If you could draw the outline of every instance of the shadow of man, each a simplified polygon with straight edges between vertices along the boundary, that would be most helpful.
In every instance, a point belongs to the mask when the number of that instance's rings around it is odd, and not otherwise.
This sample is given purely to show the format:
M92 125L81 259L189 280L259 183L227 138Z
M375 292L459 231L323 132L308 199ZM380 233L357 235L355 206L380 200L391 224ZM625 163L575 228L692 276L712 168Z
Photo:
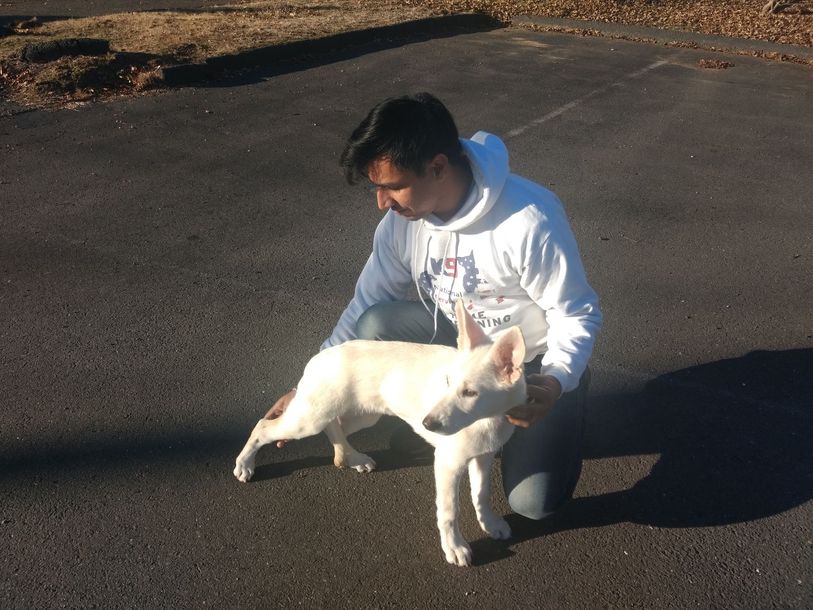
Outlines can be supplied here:
M631 488L597 496L576 498L550 519L537 523L515 516L509 518L517 541L567 529L599 526L625 522L672 528L713 526L750 521L774 515L802 505L813 496L813 348L782 351L756 351L742 357L710 363L665 374L647 383L640 393L592 397L585 446L587 459L644 454L661 454L659 459L648 475Z

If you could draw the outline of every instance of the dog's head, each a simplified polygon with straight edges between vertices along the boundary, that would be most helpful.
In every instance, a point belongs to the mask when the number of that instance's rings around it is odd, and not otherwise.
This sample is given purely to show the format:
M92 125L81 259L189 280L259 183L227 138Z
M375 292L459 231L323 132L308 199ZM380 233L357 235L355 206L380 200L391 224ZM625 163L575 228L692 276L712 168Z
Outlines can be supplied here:
M458 352L446 378L447 387L445 395L423 420L424 427L430 431L445 435L454 434L477 420L502 415L511 408L524 403L526 398L526 388L523 363L525 355L525 343L520 329L515 326L500 333L492 342L466 310L461 298L456 304L455 311L458 323Z

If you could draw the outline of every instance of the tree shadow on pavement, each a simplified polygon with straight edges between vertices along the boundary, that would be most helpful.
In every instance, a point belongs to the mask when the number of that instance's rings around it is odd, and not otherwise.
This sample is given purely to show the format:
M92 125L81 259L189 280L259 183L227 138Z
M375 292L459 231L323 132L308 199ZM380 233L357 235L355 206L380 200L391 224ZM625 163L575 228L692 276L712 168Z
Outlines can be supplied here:
M755 351L743 357L719 361L665 374L647 383L640 393L591 397L586 444L587 459L646 454L661 454L651 473L629 489L573 499L556 514L537 523L514 514L507 517L515 536L505 544L484 540L477 543L478 564L511 555L510 544L566 530L628 522L664 528L704 527L738 523L769 517L800 506L813 497L813 348L782 351Z

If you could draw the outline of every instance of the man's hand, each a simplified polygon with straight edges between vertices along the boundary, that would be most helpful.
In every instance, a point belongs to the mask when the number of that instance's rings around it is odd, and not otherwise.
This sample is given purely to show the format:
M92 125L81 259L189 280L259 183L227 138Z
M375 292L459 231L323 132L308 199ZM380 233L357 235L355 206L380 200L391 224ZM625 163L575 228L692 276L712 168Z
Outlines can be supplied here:
M296 394L296 389L294 388L277 400L277 401L267 413L264 417L264 419L274 420L282 415ZM275 445L279 448L283 448L288 441L286 440L278 440Z
M509 410L506 415L507 422L519 427L527 428L545 417L553 407L562 393L561 385L557 379L549 375L533 374L527 377L527 390L528 398L526 404L517 406Z

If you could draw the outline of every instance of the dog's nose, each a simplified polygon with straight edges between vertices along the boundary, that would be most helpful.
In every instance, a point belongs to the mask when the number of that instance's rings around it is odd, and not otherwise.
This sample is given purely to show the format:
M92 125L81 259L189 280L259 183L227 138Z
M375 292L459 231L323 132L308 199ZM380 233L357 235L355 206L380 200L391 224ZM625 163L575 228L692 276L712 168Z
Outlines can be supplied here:
M442 426L441 422L437 419L428 416L422 421L423 425L427 430L431 431L435 431L439 430Z

